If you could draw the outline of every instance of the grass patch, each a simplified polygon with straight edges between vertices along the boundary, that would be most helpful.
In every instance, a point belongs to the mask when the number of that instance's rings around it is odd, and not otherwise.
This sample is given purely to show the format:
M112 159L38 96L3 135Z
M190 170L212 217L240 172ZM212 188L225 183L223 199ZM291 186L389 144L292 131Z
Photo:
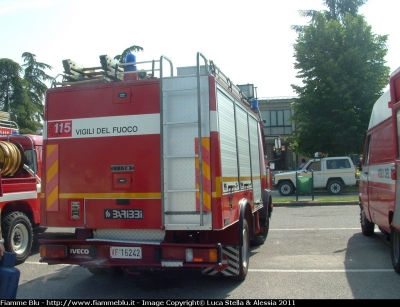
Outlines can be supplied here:
M345 191L359 191L359 189L360 189L358 185L357 186L353 186L347 187L343 190Z

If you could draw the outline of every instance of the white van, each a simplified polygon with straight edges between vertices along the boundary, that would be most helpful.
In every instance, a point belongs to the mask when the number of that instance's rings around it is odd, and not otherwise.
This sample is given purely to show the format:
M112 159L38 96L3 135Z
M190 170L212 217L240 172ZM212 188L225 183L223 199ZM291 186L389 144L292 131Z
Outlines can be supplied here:
M363 157L360 167L360 217L362 233L367 236L373 235L376 224L380 230L389 235L391 231L391 222L394 210L396 198L395 191L396 180L392 176L392 171L395 165L395 137L393 132L392 115L392 111L387 104L390 100L390 92L386 91L375 103L371 114L370 121L366 136Z

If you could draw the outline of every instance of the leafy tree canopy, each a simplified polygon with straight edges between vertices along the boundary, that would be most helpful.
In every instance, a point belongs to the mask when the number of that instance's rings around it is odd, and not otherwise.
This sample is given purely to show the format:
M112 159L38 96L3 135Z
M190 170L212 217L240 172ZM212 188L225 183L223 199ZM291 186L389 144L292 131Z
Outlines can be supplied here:
M41 63L36 61L36 55L26 52L21 56L24 60L23 67L9 59L0 59L0 110L10 113L10 119L18 124L20 133L31 133L35 134L38 129L42 127L41 121L43 120L43 102L47 86L43 83L52 79L43 70L53 68L47 64ZM20 77L23 72L25 77Z
M27 82L28 95L31 101L34 105L32 111L34 112L33 117L37 122L43 120L43 115L44 111L43 106L43 102L47 88L46 84L44 82L53 80L53 78L45 73L45 69L51 70L52 68L50 65L36 61L36 55L28 52L23 52L22 57L25 63L21 66L24 67L24 78Z
M295 67L298 71L297 77L302 79L303 86L291 85L299 97L293 104L293 113L292 120L297 123L296 129L288 139L291 143L291 148L295 153L310 156L317 152L322 152L328 156L358 154L363 150L365 134L374 102L382 95L382 90L387 84L389 70L384 59L387 53L387 35L382 36L373 34L370 27L365 21L363 16L358 15L344 14L343 19L328 19L325 13L317 12L314 21L300 31L294 47Z
M17 63L13 62L12 60L3 58L4 59L0 59L0 110L5 111L10 111L10 104L13 98L13 93L14 95L13 89L17 87L22 87L22 80L20 76L22 70L21 66Z
M325 16L328 21L332 19L342 21L347 12L353 16L357 16L359 7L365 4L369 0L324 0L323 3L327 6L328 10L324 10L320 12ZM314 22L316 15L319 12L315 10L301 10L299 12L302 17L311 17L310 23ZM295 25L291 28L297 32L301 32L303 30L304 26Z

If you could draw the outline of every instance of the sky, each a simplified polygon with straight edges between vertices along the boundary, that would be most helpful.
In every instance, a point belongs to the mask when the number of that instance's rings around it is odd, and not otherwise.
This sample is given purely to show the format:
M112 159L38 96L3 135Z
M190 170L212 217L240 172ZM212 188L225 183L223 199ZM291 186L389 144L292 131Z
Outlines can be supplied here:
M299 15L299 10L326 10L322 0L150 0L0 0L0 58L7 58L23 65L22 53L27 52L35 54L37 61L49 64L53 68L46 73L54 77L63 72L62 60L70 59L86 67L100 66L99 56L106 54L112 57L121 53L128 47L134 45L143 47L144 51L136 54L137 61L159 60L161 56L166 56L172 61L173 67L196 66L196 56L199 51L208 59L213 61L234 84L255 84L258 98L290 97L297 96L290 84L301 84L301 80L296 78L297 72L294 68L293 46L297 36L295 31L291 30L291 25L306 25L309 19ZM369 0L358 12L364 15L374 34L381 35L388 35L388 53L385 59L392 72L400 66L400 32L398 28L398 15L400 11L400 0Z

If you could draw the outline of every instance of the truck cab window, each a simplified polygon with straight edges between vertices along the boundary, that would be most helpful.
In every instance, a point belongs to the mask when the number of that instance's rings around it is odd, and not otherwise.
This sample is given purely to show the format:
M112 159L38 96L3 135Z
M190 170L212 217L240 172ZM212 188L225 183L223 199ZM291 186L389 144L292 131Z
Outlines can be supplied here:
M24 160L23 160L25 165L26 165L36 173L37 171L36 155L35 151L29 149L24 151Z

